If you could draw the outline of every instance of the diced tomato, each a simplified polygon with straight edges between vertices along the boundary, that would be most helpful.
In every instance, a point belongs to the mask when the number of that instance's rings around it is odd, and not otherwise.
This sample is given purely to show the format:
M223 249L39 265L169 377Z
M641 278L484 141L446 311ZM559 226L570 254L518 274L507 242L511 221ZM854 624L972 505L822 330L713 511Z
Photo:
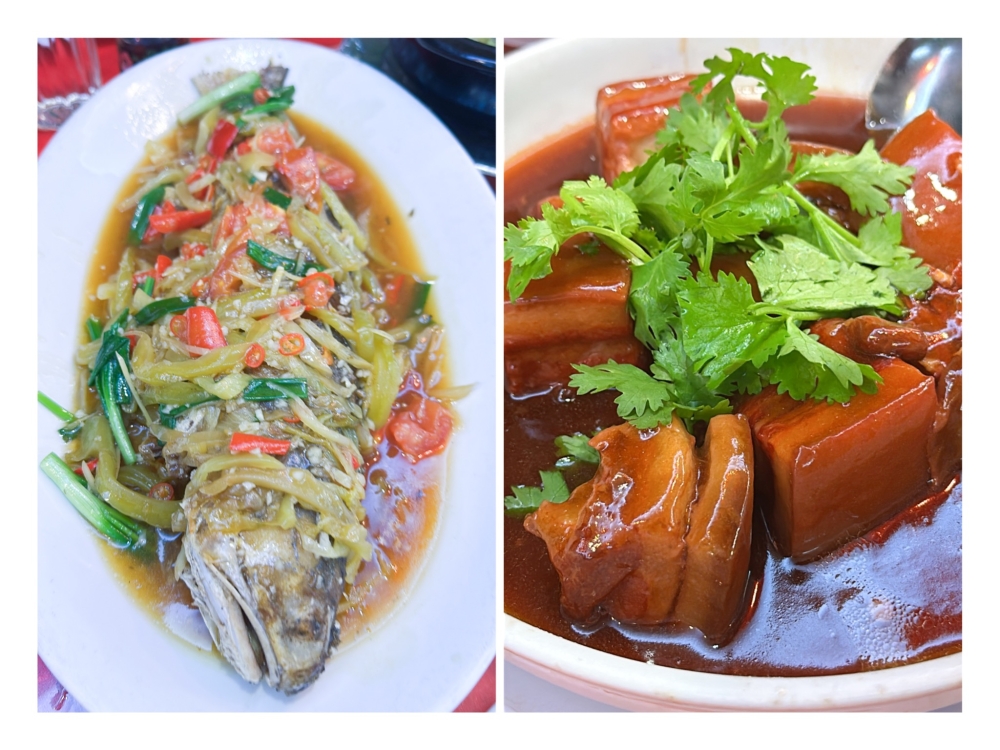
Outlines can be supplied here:
M236 125L224 119L220 119L217 123L206 145L206 151L213 156L221 159L225 154L234 141L239 131Z
M207 250L207 246L201 243L196 243L186 242L181 247L179 252L182 259L188 260L197 257L203 257Z
M312 210L317 210L321 204L320 197L320 172L315 153L312 148L307 147L290 150L280 155L275 166L276 171L281 174L291 192L305 200Z
M389 438L410 460L414 462L443 451L447 445L453 426L453 418L449 410L440 403L417 393L410 393L404 397L402 407L392 413L386 431Z
M321 308L326 306L335 290L335 282L329 274L321 272L308 275L297 283L303 290L305 306L312 308Z
M172 263L172 259L162 254L157 256L155 264L154 275L155 279L159 280Z
M349 166L333 158L321 153L317 153L316 158L322 180L335 190L344 190L350 187L356 180L356 172Z
M265 103L270 97L270 93L266 89L261 87L254 90L253 95L253 99L255 104L259 105Z
M209 284L210 278L206 276L195 281L190 290L192 295L196 297L202 296Z
M295 148L295 144L287 130L286 126L282 124L277 126L268 127L258 132L254 139L257 150L274 155L279 155Z
M226 346L227 342L220 323L213 309L205 306L194 306L184 312L187 322L187 343L191 346L206 349L212 349Z
M242 230L246 227L248 218L250 213L248 208L244 204L228 205L213 238L213 246L217 248L223 240L227 239L234 234Z
M150 216L150 228L163 234L183 231L187 229L199 227L209 222L212 217L212 211L174 211L169 213L165 211L159 215Z
M250 140L245 140L237 146L236 151L237 155L241 156L247 154L252 150L252 146Z
M209 297L214 300L237 292L242 284L242 280L234 274L234 270L239 258L246 255L246 246L244 241L238 245L222 258L210 276L208 283Z

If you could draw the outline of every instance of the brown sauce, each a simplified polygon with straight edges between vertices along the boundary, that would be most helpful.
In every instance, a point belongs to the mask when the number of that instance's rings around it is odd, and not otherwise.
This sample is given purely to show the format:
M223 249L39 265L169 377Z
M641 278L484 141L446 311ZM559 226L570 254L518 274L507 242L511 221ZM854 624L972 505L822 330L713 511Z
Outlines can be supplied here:
M338 618L341 628L341 648L376 627L402 602L423 565L436 528L446 460L436 455L413 464L385 439L366 462L367 488L363 503L367 516L365 520L374 548L373 559L363 565L353 585L345 591ZM290 113L296 127L310 146L351 166L359 176L356 183L340 197L355 217L367 210L371 243L400 270L423 277L423 269L405 220L383 184L355 151L318 123L296 113ZM116 580L146 612L162 625L175 618L177 606L197 612L185 583L175 580L173 565L180 547L180 534L149 528L155 540L139 553L121 550L102 542L98 542ZM96 299L95 289L116 271L126 245L131 212L121 213L115 207L139 187L138 175L132 175L120 191L102 229L88 275L81 320L92 314L106 320L106 303ZM427 312L437 319L432 295ZM447 386L447 368L442 376Z
M779 556L768 542L761 516L755 517L748 609L735 637L724 646L712 647L697 630L676 626L628 627L609 621L585 630L572 624L559 612L560 583L542 540L524 530L522 517L504 517L504 611L517 619L583 645L628 658L697 671L758 676L802 676L856 672L919 661L962 650L962 485L960 476L944 492L926 498L863 537L814 562L799 565ZM554 437L575 432L591 433L623 421L617 416L613 393L578 396L573 389L563 389L521 400L504 396L504 486L538 484L538 471L551 469L556 460ZM505 223L530 213L539 200L556 192L565 179L581 179L598 172L592 120L514 158L505 167ZM865 140L862 101L821 97L809 105L788 111L790 137L858 150ZM571 488L590 478L585 475L565 477Z

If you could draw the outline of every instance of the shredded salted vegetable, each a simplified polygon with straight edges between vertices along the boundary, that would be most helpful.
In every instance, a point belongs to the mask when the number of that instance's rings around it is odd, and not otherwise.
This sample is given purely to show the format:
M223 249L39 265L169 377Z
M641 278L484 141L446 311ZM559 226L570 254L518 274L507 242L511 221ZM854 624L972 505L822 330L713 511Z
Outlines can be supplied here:
M132 219L117 269L96 290L105 314L86 322L92 340L78 348L83 411L62 433L69 436L68 466L85 465L87 488L117 511L142 523L182 531L186 525L180 499L199 493L212 495L244 482L265 490L272 503L254 514L211 518L211 522L234 532L247 525L297 526L308 548L328 556L346 556L348 582L373 552L364 522L365 458L384 435L404 435L397 447L415 461L427 454L427 428L414 448L407 444L408 430L384 429L395 418L416 426L427 405L398 401L405 378L438 380L440 372L426 372L427 350L440 347L442 330L423 309L430 285L392 265L369 241L366 223L349 209L358 177L353 168L305 143L286 113L294 88L263 89L259 76L242 76L252 90L233 85L185 111L188 122L148 148L139 188L117 208ZM433 449L443 449L452 428L449 416L446 430L435 432ZM421 393L421 402L438 402Z

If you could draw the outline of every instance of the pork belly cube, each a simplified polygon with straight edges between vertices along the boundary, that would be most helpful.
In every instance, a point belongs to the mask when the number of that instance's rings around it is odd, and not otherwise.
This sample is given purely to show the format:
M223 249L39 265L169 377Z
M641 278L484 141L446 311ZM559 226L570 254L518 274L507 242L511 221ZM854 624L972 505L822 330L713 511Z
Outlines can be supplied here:
M918 499L930 484L929 445L938 406L934 379L895 357L873 361L873 367L884 380L875 394L857 393L846 405L812 400L797 402L771 387L745 401L739 409L749 419L755 440L756 491L770 534L780 552L798 562L815 558L864 533Z
M676 622L700 629L711 642L723 643L734 630L742 614L748 577L753 508L753 463L750 428L744 416L726 415L711 419L703 446L696 450L694 439L675 416L671 425L641 431L626 423L602 431L589 442L602 455L595 478L577 488L564 504L543 502L539 510L525 518L525 528L545 541L552 562L560 577L562 607L570 618L591 623L605 613L624 623L646 625Z
M620 173L628 171L645 162L649 151L655 150L655 134L664 127L667 110L677 106L682 95L688 92L693 75L661 77L617 83L605 87L598 92L596 113L598 133L599 157L603 176L610 184Z
M672 426L640 432L627 423L601 431L590 442L602 455L596 478L576 489L567 502L561 504L543 503L538 511L526 517L525 528L545 540L551 560L561 578L561 604L569 617L587 623L600 615L599 607L624 623L655 624L668 621L683 578L688 510L695 497L698 473L693 438L675 416Z
M951 274L957 273L962 261L962 138L945 122L937 118L932 110L928 110L902 128L882 149L882 157L897 164L913 167L916 171L910 187L903 196L895 196L891 200L894 210L902 214L903 245L910 248L928 264Z
M507 351L504 358L505 376L505 388L513 397L546 392L554 386L566 386L575 371L573 364L595 366L611 361L644 367L650 358L648 353L639 341L630 334L626 336L598 341L573 341L568 343L539 346Z
M603 247L597 254L589 255L567 248L552 260L553 274L530 283L522 296L516 302L504 301L504 336L507 390L515 396L538 392L554 385L566 385L573 372L572 363L601 364L611 359L638 365L645 352L633 335L633 322L626 309L631 277L627 262Z
M685 573L673 616L675 620L697 628L713 643L725 643L735 630L743 609L749 574L752 529L754 481L751 429L743 415L719 415L710 420L702 446L698 451L701 468L696 501L691 509L688 531L685 540L687 548Z

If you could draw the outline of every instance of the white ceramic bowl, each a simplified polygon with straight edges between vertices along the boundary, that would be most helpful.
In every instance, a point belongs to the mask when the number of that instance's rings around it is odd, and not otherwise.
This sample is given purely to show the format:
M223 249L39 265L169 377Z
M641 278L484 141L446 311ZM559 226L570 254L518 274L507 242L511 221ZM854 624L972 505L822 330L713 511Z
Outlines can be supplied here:
M89 710L299 710L451 710L469 693L495 654L495 504L481 488L494 485L496 385L492 333L495 327L495 198L458 142L419 102L382 74L350 58L313 45L293 42L232 40L194 44L157 56L116 77L68 121L39 158L39 305L39 388L62 404L71 404L71 384L85 273L99 233L118 190L140 160L145 142L168 131L180 110L194 99L193 74L230 67L258 70L270 61L289 67L288 83L296 85L295 109L327 126L355 149L386 186L409 225L428 272L436 277L435 295L447 332L454 383L475 385L473 393L457 405L461 424L449 451L449 470L435 542L406 602L381 627L330 660L325 673L310 689L291 697L244 683L221 658L195 650L148 617L112 577L89 527L46 478L39 478L38 583L38 647L40 656L74 696ZM55 419L39 408L38 458L63 450Z
M508 615L504 621L505 660L562 688L617 707L639 710L761 711L774 710L822 711L827 710L857 711L932 710L961 701L962 659L961 653L902 667L847 675L793 678L741 677L700 673L651 665L597 651L530 626ZM705 60L733 46L752 52L766 51L809 63L822 92L866 97L884 60L900 39L675 39L671 40L621 39L616 40L559 40L540 43L511 54L506 60L504 141L507 158L592 116L597 89L610 83L671 73L701 71Z

